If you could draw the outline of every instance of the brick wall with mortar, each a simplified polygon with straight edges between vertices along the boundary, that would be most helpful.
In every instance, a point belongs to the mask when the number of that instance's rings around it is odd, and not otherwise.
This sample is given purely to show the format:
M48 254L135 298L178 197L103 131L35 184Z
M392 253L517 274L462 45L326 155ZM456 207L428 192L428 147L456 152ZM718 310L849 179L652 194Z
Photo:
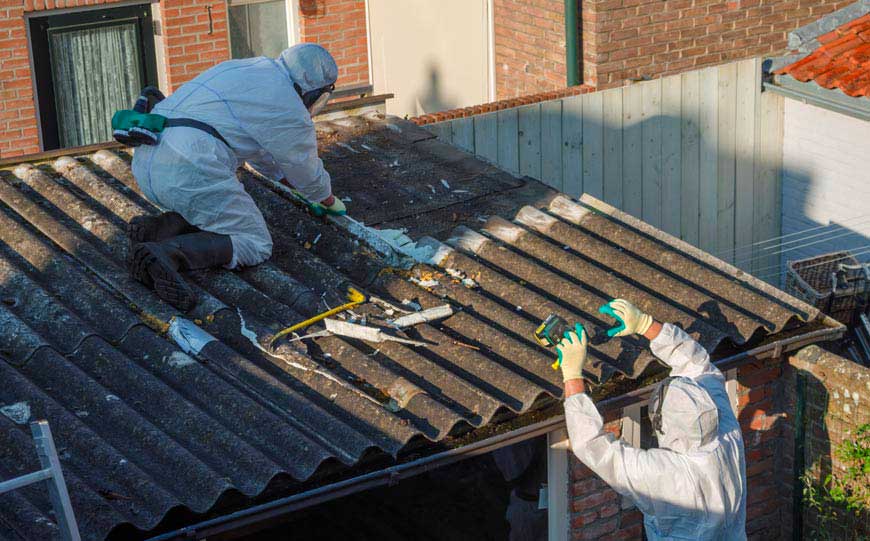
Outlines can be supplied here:
M798 376L805 382L803 422L804 442L803 462L805 470L816 483L822 482L828 474L842 472L846 465L837 455L836 450L843 442L853 440L857 427L870 423L870 369L811 345L790 358L785 376L792 387L797 388ZM870 508L857 515L841 511L836 520L827 522L823 527L823 535L819 535L820 525L817 512L804 504L802 529L805 538L825 537L831 539L864 539L870 537ZM795 417L798 393L788 396L787 409L791 414L784 425L786 447L789 456L794 457Z
M0 7L0 108L0 157L7 157L40 151L35 99L25 26L25 14L35 12L51 15L52 10L106 4L107 8L112 7L113 0L5 0ZM168 88L163 90L171 91L209 67L229 57L226 3L209 0L164 0L159 4L152 4L152 10L161 9L165 64ZM209 5L211 9L211 28L209 24Z
M789 32L853 2L852 0L683 0L584 0L581 4L583 72L584 83L601 88L619 86L634 78L662 76L745 58L774 54L785 51Z
M784 420L787 416L788 398L793 392L789 378L783 377L788 362L783 358L756 361L740 367L737 372L737 416L742 428L747 465L747 532L749 539L765 540L790 538L792 518L791 507L793 472L789 454L794 438ZM624 506L620 496L571 455L570 467L571 535L573 540L602 539L641 539L642 516L635 507ZM621 430L621 420L616 412L604 412L605 429L619 437Z
M300 0L300 37L302 42L316 42L328 49L334 56L339 67L338 86L346 85L364 84L369 82L368 48L366 22L366 6L364 0Z
M567 84L565 40L564 0L494 0L493 15L494 50L497 99L501 100L563 88Z

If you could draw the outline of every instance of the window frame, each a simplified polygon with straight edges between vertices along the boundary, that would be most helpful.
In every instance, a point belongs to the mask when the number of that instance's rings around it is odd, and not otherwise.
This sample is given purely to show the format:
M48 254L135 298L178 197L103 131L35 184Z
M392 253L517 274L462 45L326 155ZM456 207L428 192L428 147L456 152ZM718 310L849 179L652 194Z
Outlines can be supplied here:
M283 0L285 7L285 24L288 48L300 42L299 19L299 0ZM232 54L232 36L229 28L230 8L238 6L249 5L272 2L276 0L225 0L225 4L227 20L227 40L231 59L236 59Z
M57 112L49 42L50 31L60 29L93 26L97 27L136 21L138 38L141 53L139 69L143 79L143 86L158 84L157 55L154 37L153 14L151 4L147 2L100 9L84 9L75 11L28 17L28 42L31 54L34 90L38 112L41 147L43 151L60 149L59 121Z

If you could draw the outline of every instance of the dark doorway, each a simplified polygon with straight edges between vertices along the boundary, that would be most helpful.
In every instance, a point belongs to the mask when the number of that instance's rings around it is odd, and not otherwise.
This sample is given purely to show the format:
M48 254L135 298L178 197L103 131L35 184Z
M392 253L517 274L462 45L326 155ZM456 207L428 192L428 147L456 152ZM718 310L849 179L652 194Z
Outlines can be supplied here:
M30 31L41 125L43 150L78 146L111 140L111 117L115 110L131 107L143 86L158 84L151 12L149 3L135 6L83 11L30 19Z

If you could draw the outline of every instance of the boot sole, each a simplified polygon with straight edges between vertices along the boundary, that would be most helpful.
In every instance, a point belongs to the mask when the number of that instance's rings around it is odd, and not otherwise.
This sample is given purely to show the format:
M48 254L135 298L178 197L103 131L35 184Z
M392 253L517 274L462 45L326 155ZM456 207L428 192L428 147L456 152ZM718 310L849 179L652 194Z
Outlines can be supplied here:
M197 295L184 279L158 251L153 249L151 243L143 243L135 246L132 256L131 271L133 278L152 288L159 297L168 303L182 311L187 312L195 306L197 301Z

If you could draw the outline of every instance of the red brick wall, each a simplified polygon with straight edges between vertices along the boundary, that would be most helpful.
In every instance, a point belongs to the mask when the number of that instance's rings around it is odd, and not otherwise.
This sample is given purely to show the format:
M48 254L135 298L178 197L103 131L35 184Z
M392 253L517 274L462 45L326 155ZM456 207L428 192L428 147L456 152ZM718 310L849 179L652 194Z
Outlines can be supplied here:
M0 157L9 157L39 151L35 98L32 80L25 27L24 14L28 12L101 4L113 4L114 0L5 0L5 7L0 7L0 106ZM226 4L222 1L206 0L163 0L161 5L163 20L164 55L167 72L168 92L173 90L205 69L229 57ZM212 28L210 33L206 6L211 6ZM152 4L152 10L158 5Z
M493 24L497 99L504 99L558 89L566 86L564 0L495 0Z
M300 34L302 42L315 42L325 47L335 58L339 68L338 86L368 83L369 72L365 4L365 0L300 0Z
M603 88L618 86L633 78L662 76L738 59L784 52L788 32L814 21L835 10L850 4L853 0L739 0L735 1L705 0L585 0L581 3L583 72L584 83Z
M165 62L168 87L167 91L171 92L206 69L230 58L230 51L228 37L228 14L225 2L210 0L162 0L160 4L162 12ZM211 32L210 34L208 6L211 8Z
M747 532L749 539L768 540L790 537L792 463L784 456L791 441L784 437L787 402L784 398L793 391L783 373L786 363L784 359L773 359L746 365L737 370L738 417L743 433L747 465ZM576 540L597 539L640 539L640 533L643 528L642 515L633 507L624 506L620 496L571 455L571 522L572 538ZM619 437L621 429L621 420L616 412L605 412L605 429Z

